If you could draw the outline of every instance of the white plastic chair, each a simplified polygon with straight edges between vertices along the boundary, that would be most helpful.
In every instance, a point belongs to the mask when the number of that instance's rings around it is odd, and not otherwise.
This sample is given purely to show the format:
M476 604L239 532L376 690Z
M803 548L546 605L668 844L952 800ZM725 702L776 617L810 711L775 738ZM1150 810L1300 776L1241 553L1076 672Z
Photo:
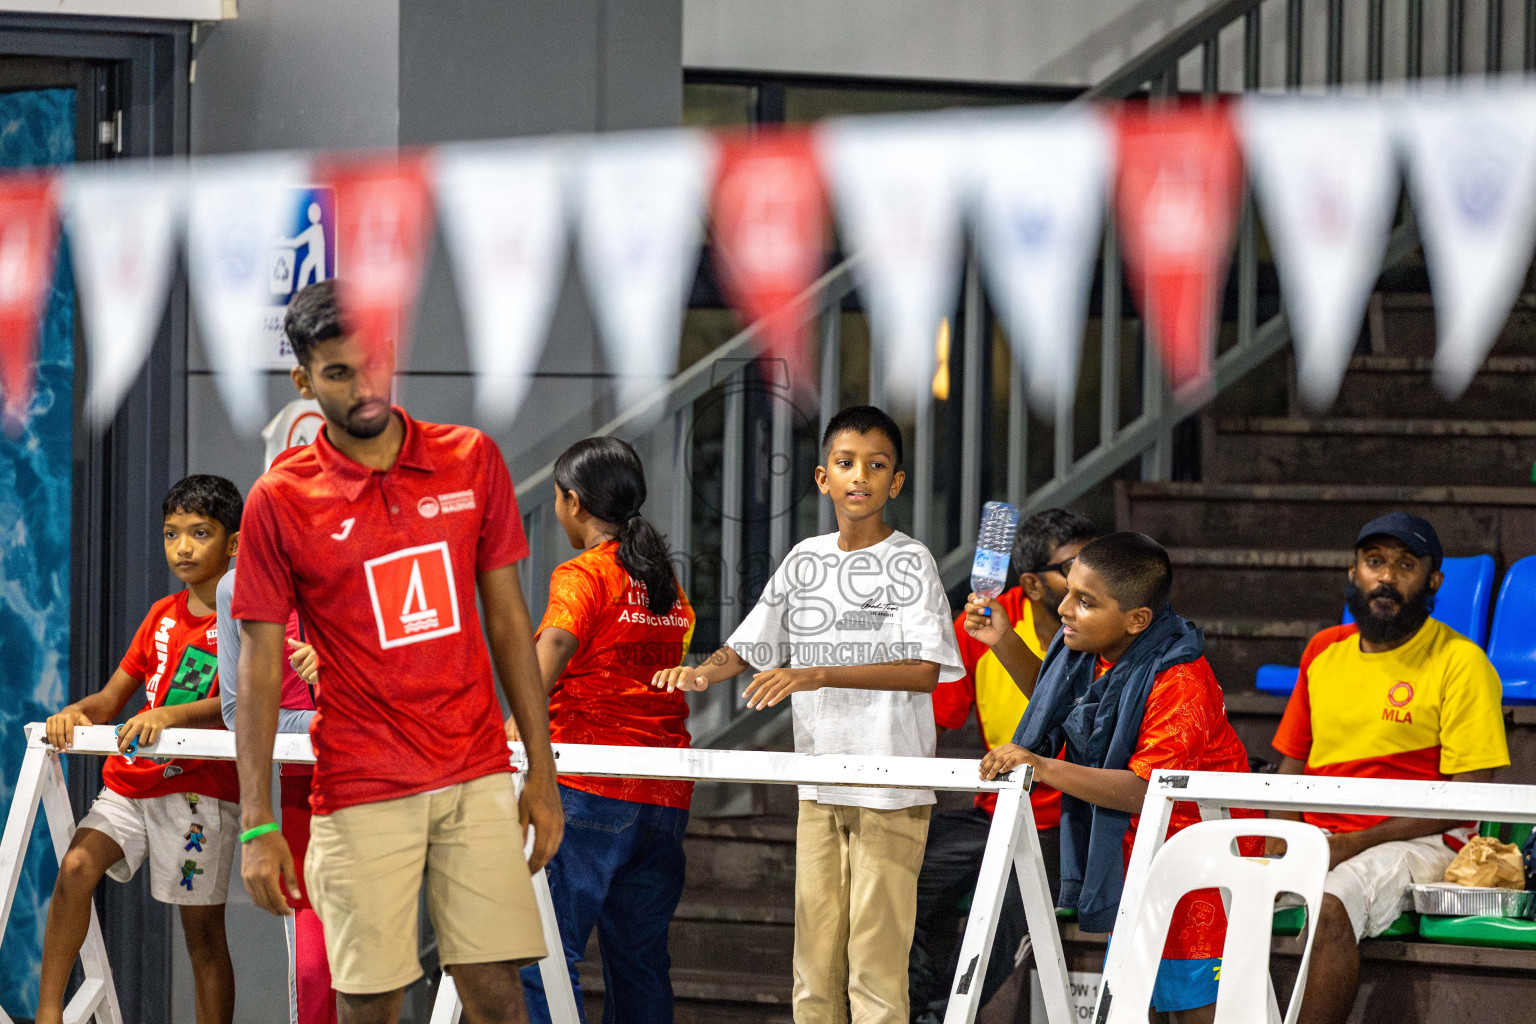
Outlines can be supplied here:
M1215 1024L1263 1024L1270 1019L1269 955L1275 899L1278 893L1296 893L1306 905L1305 943L1295 986L1285 1019L1286 1024L1296 1024L1330 857L1325 833L1313 826L1292 820L1243 818L1198 822L1168 839L1152 862L1132 931L1124 969L1112 997L1106 1024L1145 1024L1162 952L1176 904L1188 891L1220 887L1228 892L1228 926L1215 1014ZM1283 858L1247 858L1236 854L1235 839L1253 835L1281 837L1288 845Z

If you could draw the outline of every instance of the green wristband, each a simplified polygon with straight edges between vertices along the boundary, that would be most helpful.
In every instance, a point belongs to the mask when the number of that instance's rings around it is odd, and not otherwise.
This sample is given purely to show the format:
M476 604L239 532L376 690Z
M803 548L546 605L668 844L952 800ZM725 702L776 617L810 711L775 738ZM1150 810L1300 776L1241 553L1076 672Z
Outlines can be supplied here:
M264 824L256 826L241 833L239 839L242 844L247 843L260 836L280 830L280 825L276 822L269 822Z

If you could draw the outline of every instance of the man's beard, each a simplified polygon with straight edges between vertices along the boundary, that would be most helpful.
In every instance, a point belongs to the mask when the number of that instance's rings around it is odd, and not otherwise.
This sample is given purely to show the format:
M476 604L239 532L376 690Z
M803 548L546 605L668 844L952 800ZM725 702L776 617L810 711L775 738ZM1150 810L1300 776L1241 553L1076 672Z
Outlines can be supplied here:
M357 414L368 403L360 403L344 412L331 408L325 403L321 401L322 410L328 421L338 424L351 436L360 440L367 440L378 436L388 427L393 415L382 416L376 424L361 419Z
M1435 601L1435 592L1427 583L1411 598L1405 598L1403 594L1389 584L1381 584L1368 594L1363 593L1354 583L1349 583L1346 593L1346 603L1363 639L1374 644L1393 644L1403 641L1417 632L1432 613ZM1371 601L1378 597L1393 598L1398 604L1397 611L1389 615L1379 615L1372 610Z

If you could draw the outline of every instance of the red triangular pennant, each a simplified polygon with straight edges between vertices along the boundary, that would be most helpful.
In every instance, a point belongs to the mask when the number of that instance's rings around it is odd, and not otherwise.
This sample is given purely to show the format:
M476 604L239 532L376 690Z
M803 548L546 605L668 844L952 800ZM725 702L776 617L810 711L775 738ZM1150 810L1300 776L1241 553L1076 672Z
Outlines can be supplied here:
M810 134L802 130L779 130L721 139L713 211L716 264L727 296L749 321L763 320L762 337L766 354L785 361L791 382L808 384L812 381L807 358L807 324L788 310L794 299L812 285L824 266L827 213L826 195Z
M3 394L3 412L6 434L17 437L28 418L34 393L40 317L54 276L58 228L53 175L26 173L0 177L0 390Z
M338 291L352 330L370 351L393 359L397 373L408 365L409 332L433 228L428 154L416 152L381 158L325 161L316 172L321 183L335 190L338 231Z
M1242 184L1242 163L1236 135L1224 106L1192 105L1170 109L1137 105L1125 107L1116 117L1119 150L1116 203L1128 280L1158 348L1169 383L1176 389L1208 383L1211 372L1218 305L1228 266Z

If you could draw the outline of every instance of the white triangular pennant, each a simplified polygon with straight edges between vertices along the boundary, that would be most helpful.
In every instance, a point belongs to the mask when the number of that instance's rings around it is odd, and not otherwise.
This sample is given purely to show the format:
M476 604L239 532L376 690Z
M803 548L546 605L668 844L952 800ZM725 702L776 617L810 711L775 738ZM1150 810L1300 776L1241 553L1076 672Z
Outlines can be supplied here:
M1400 123L1409 166L1409 179L1434 297L1438 334L1433 380L1439 390L1452 399L1463 393L1492 347L1520 289L1536 243L1536 92L1522 89L1468 90L1453 94L1413 98L1402 103Z
M147 359L162 317L174 266L184 183L179 170L147 166L71 168L64 176L64 214L86 336L90 377L85 407L86 416L97 430L104 429L112 420Z
M1335 399L1357 340L1369 297L1379 274L1399 191L1390 119L1379 102L1332 98L1251 99L1240 107L1239 125L1276 261L1295 349L1298 395L1313 412L1325 411Z
M846 250L854 260L853 271L865 298L873 341L881 349L884 376L894 394L909 400L926 392L933 373L937 335L942 321L956 310L960 280L962 195L964 180L959 142L962 130L951 118L940 122L926 116L834 121L821 130L819 144Z
M579 260L609 363L616 374L620 407L632 405L664 384L676 369L683 312L700 253L704 207L715 158L709 137L695 131L606 136L593 142L584 156L579 177Z
M989 290L1004 321L1016 359L1023 363L1030 402L1043 417L1053 418L1059 403L1071 404L1075 391L1089 289L1099 249L1112 149L1111 131L1096 110L1059 110L1054 116L1010 115L978 122L971 143L971 162L976 178L976 237Z
M187 265L192 299L204 348L216 372L216 381L234 427L242 433L254 436L266 420L264 384L255 355L267 335L262 320L273 314L271 273L279 242L287 237L287 228L309 170L306 159L284 153L251 157L220 158L195 162L189 175Z
M436 176L438 202L460 292L476 379L477 415L492 430L509 428L528 390L549 326L565 263L566 225L563 190L568 158L561 143L447 147L439 152Z

